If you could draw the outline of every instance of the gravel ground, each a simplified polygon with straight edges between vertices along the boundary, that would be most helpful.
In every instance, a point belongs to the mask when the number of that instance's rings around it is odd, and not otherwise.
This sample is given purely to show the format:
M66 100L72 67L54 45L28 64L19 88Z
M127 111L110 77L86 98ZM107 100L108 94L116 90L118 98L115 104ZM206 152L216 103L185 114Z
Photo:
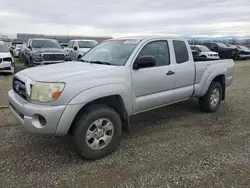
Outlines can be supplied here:
M180 187L213 187L223 188L250 187L250 79L250 61L236 62L236 69L233 85L228 88L225 102L223 102L218 112L213 114L200 113L197 101L194 99L133 117L131 134L124 133L120 148L112 154L98 161L85 161L69 149L65 138L46 137L36 136L27 133L19 126L10 113L8 109L0 109L0 187L85 187L120 187L124 188L153 187L165 188Z

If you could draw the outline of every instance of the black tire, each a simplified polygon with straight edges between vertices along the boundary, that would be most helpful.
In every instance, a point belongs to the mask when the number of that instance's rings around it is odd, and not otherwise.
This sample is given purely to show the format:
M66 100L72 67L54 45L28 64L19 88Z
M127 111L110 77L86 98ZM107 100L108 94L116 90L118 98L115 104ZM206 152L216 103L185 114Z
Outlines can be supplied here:
M18 56L19 59L22 63L24 61L23 54L20 52Z
M90 106L79 114L74 121L72 125L72 129L70 133L70 136L72 140L73 147L83 158L93 160L99 159L105 156L106 156L115 150L118 146L120 142L122 127L122 123L119 115L116 111L109 107L105 105L94 105ZM98 150L95 150L88 146L86 139L86 135L88 130L92 123L101 118L106 118L110 120L114 126L114 131L113 136L111 140L106 147L103 148Z
M31 57L30 60L28 63L28 67L34 67L35 66L33 61Z
M199 102L201 110L205 112L216 112L218 109L220 105L222 98L222 87L220 83L218 82L212 82L207 92L204 96L199 99ZM219 93L219 99L216 105L213 106L211 100L210 100L214 90L217 89L218 89Z

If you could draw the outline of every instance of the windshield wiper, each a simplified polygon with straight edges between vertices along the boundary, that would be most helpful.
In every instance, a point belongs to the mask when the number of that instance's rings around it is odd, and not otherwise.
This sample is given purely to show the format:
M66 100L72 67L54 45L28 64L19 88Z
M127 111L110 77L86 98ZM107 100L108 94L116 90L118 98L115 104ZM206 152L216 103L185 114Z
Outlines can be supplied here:
M101 61L88 61L92 64L93 63L94 64L98 64L111 65L110 63Z
M77 61L85 62L90 63L89 61L82 59L78 59Z

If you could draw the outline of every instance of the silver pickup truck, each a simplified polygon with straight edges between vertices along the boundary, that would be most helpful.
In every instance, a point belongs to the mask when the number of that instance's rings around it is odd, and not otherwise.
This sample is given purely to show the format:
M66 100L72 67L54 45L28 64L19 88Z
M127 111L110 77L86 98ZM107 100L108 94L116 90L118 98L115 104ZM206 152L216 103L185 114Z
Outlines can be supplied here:
M9 107L13 114L26 130L32 133L58 136L67 135L72 139L73 148L84 158L94 160L107 155L118 146L122 130L129 131L130 127L129 120L132 115L189 99L193 97L199 98L201 110L208 112L215 112L225 98L226 87L230 85L233 80L234 64L233 60L223 60L194 62L188 42L180 38L166 37L132 37L108 40L96 46L84 55L81 61L26 69L16 74L13 78L13 89L9 91Z

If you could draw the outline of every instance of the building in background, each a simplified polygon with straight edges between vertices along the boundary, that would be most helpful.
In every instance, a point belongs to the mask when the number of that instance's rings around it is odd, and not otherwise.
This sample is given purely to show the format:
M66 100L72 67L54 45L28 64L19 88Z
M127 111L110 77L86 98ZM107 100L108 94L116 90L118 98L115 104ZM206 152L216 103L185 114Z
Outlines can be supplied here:
M17 39L25 43L27 43L28 40L32 38L40 38L55 39L59 41L61 43L67 43L71 40L76 39L89 39L98 41L99 43L106 39L110 39L113 37L103 36L105 37L91 36L80 36L56 35L51 35L35 34L18 33L17 34Z

